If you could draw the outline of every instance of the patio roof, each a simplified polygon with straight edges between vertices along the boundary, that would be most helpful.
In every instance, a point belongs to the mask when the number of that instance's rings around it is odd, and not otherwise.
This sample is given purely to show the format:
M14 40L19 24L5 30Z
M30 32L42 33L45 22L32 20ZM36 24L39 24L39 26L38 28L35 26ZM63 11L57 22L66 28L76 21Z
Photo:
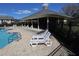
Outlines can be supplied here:
M43 9L29 16L22 18L22 20L34 19L38 18L47 17L62 17L67 18L71 18L73 17L60 13L50 10L47 8L43 8Z

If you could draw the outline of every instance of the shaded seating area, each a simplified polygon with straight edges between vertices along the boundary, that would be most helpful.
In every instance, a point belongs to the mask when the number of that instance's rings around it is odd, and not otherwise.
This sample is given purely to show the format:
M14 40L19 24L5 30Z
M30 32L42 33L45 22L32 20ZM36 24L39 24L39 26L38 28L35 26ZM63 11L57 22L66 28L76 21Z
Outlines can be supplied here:
M48 6L43 6L43 8L39 11L27 17L22 18L23 22L24 22L23 25L30 27L32 26L32 28L42 29L46 30L47 29L52 33L54 34L56 31L56 29L60 28L63 29L65 23L68 23L63 21L66 20L67 21L71 18L73 17L69 16L68 16L64 14L56 12L52 10L50 10L49 11Z

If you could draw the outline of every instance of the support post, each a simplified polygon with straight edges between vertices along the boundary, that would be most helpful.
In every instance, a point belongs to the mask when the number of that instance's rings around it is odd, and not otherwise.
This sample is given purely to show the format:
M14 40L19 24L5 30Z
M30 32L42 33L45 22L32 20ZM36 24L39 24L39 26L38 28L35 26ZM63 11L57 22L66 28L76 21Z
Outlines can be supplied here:
M23 23L22 26L23 28Z
M58 18L58 25L59 23L59 16Z
M63 24L64 26L63 20L61 20L61 29L63 29Z
M38 20L38 31L39 29L39 18Z
M57 27L55 28L59 28L59 18L58 16L57 23Z
M31 21L32 26L31 24L32 28L33 30L33 20L31 20Z
M27 20L27 27L26 25L27 29L29 27L28 22Z
M49 18L47 16L47 30L49 30Z

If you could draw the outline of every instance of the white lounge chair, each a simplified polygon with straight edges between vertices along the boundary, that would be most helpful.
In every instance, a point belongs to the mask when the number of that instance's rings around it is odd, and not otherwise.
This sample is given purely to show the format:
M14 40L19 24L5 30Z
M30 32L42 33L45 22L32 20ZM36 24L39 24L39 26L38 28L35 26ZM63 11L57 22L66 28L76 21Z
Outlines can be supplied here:
M47 45L48 47L50 43L49 41L49 37L51 34L47 29L45 32L40 34L36 35L33 36L29 43L32 47L32 45L37 45L42 43Z
M29 28L28 24L26 27L27 28Z

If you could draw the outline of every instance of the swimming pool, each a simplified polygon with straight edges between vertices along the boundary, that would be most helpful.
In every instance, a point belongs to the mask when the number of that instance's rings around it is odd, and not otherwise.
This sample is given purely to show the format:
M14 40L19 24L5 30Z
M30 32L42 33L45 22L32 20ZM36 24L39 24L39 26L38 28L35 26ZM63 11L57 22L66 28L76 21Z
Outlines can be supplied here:
M21 39L21 35L17 32L14 32L10 33L12 32L8 32L4 29L1 29L0 32L0 48L2 48L6 46L8 44L15 40Z

